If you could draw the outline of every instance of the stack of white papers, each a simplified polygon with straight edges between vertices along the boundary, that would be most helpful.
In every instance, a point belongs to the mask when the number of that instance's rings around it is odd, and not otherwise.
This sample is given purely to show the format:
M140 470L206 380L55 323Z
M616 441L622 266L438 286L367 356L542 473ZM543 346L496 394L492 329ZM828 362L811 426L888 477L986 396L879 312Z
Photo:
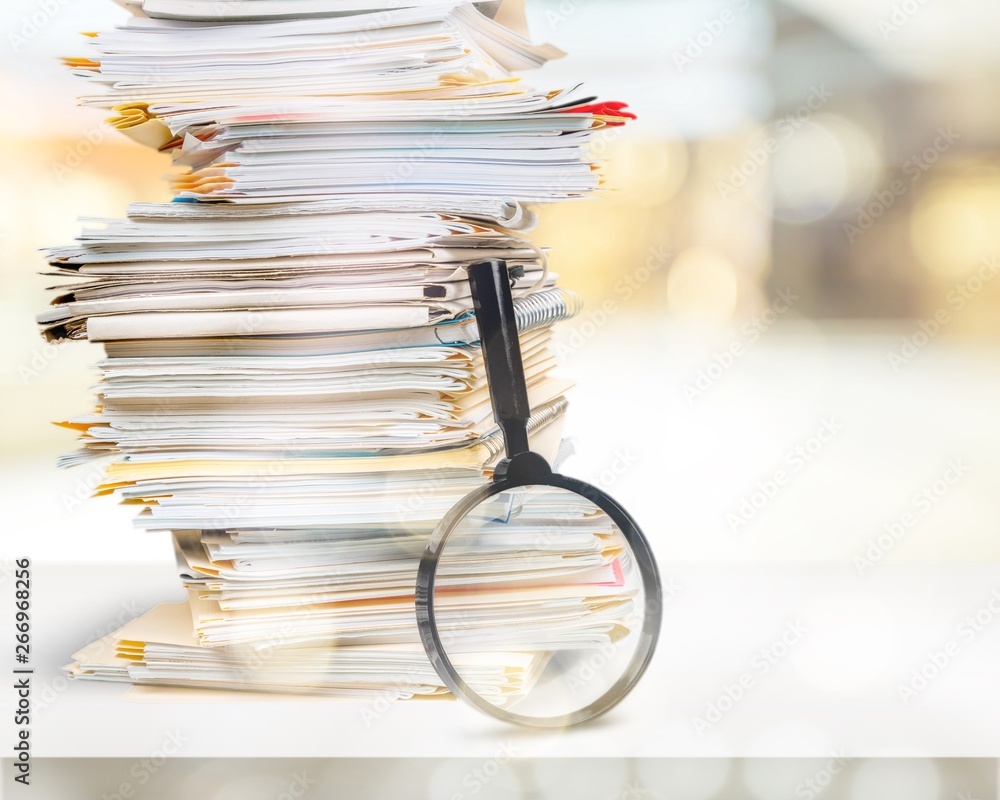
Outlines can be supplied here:
M97 89L82 102L116 111L112 123L136 138L169 151L184 169L173 181L180 198L252 202L411 193L440 198L489 196L541 201L581 198L599 186L601 179L587 149L592 138L604 125L621 123L628 116L618 104L589 105L571 91L535 91L524 88L512 70L536 67L563 54L555 48L535 46L468 3L455 1L320 18L212 25L141 17L116 30L93 37L90 57L67 62ZM198 8L218 11L219 3L174 3L197 17ZM266 6L257 0L241 6Z
M102 342L107 356L97 364L96 407L63 423L80 434L80 448L61 463L102 462L106 473L98 492L139 508L137 528L171 532L188 606L166 604L74 655L71 676L159 686L312 693L345 697L432 697L446 694L418 643L413 598L417 564L430 532L459 500L488 480L505 447L492 412L467 275L469 264L496 257L521 270L513 287L531 408L532 449L555 457L570 384L555 376L550 327L580 311L577 297L558 287L543 250L527 238L537 219L528 203L585 197L602 182L587 148L594 134L631 116L617 103L599 103L570 91L526 89L517 73L562 54L524 38L522 4L365 0L123 0L135 16L124 26L90 36L87 56L65 60L90 85L83 104L110 109L115 128L174 157L174 203L131 205L126 219L88 219L76 243L48 250L53 303L37 320L47 339ZM529 570L534 579L516 605L524 613L507 628L524 634L510 653L462 656L477 689L505 700L525 690L558 643L548 632L554 619L568 621L572 642L606 643L630 612L633 591L623 579L628 569L606 531L571 512L573 532L528 555L512 540L498 540L480 562L483 570ZM483 639L500 612L481 616ZM476 587L484 577L476 571L459 578Z
M210 646L252 643L262 637L290 642L327 638L343 645L418 644L413 618L414 588L419 559L427 538L427 528L453 504L461 481L441 472L428 490L426 482L412 486L408 505L400 505L401 490L383 490L384 503L375 503L364 493L343 502L332 526L271 531L260 528L175 533L181 576L191 593L197 637ZM516 615L503 617L504 631L523 631L518 650L558 649L558 639L571 630L576 637L593 636L602 645L608 622L631 613L632 585L626 590L617 536L606 516L556 522L549 530L534 520L511 520L502 530L476 539L475 556L464 573L441 576L442 589L456 588L449 611L463 612L464 627L461 646L471 652L494 632L501 615L510 615L513 591L507 586L494 610L489 607L488 583L512 574L532 576L530 581L518 579ZM371 522L391 508L400 524L391 527ZM565 629L552 626L553 614L568 621ZM592 613L595 605L607 606L602 614ZM544 536L558 526L559 537ZM542 648L537 635L549 637ZM508 635L505 640L513 644L519 637Z
M361 701L443 698L450 696L419 645L391 645L360 647L338 647L321 640L305 644L276 644L221 648L203 647L191 633L190 614L185 604L163 603L120 629L73 654L74 662L65 668L72 678L162 687L297 694ZM535 659L528 653L507 653L487 661L472 655L457 657L478 691L514 694L522 690Z
M552 286L553 277L543 273L544 254L530 243L504 230L458 217L439 214L356 212L352 213L260 215L155 215L137 209L128 220L99 220L100 226L86 229L73 246L50 249L49 258L60 274L89 280L60 287L52 309L38 317L49 339L86 338L95 341L168 338L173 337L324 333L420 326L457 318L473 309L464 264L487 257L501 257L524 268L526 276L517 289L518 296Z
M65 464L116 453L133 463L163 459L263 457L327 458L332 456L433 450L469 444L494 430L481 355L471 348L422 347L328 356L277 357L201 356L170 358L117 358L99 363L104 382L97 387L101 406L96 412L76 417L67 424L82 431L83 450L65 459ZM529 336L529 397L539 405L555 401L569 386L547 375L554 365L545 330Z

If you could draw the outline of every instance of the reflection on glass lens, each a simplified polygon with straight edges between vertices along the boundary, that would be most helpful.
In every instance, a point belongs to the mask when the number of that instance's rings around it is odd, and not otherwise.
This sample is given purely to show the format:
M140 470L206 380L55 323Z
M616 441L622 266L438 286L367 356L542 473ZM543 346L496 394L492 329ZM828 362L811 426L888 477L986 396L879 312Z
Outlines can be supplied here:
M586 708L607 693L625 673L639 642L644 604L641 577L626 540L611 518L585 497L551 486L530 486L504 491L480 503L456 524L438 560L433 598L435 623L445 652L463 681L483 699L510 712L533 718L561 717Z

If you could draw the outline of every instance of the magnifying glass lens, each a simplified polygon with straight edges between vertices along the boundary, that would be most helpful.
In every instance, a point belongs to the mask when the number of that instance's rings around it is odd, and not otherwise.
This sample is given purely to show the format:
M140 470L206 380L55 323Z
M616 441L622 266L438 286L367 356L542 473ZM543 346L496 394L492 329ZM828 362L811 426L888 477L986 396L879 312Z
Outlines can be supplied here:
M434 581L432 618L448 660L471 691L492 705L528 718L551 719L573 714L608 694L625 675L639 644L645 606L641 577L627 540L609 516L587 498L561 488L540 485L507 489L481 502L456 521L438 558Z

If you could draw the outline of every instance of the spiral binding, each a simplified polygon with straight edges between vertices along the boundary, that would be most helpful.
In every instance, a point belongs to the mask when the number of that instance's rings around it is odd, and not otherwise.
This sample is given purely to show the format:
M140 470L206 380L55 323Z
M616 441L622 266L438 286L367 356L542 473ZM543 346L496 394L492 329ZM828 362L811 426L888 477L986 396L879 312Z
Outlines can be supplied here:
M515 299L514 308L518 330L522 333L575 317L582 309L582 299L575 293L562 289L550 289Z
M565 412L568 406L568 402L565 397L559 397L537 408L531 415L526 424L529 435L541 429ZM484 446L489 454L488 464L494 460L505 451L505 440L503 434L499 429L480 438L480 444Z

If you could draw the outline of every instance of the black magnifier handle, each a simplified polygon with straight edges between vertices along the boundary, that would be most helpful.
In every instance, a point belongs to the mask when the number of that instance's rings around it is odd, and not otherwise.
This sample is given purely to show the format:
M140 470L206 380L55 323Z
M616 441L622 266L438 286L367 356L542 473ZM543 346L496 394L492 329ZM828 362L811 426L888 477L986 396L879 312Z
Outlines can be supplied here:
M495 419L504 434L507 458L511 459L529 450L527 427L530 411L510 280L512 273L504 260L492 259L473 264L468 269L471 291L482 348Z

